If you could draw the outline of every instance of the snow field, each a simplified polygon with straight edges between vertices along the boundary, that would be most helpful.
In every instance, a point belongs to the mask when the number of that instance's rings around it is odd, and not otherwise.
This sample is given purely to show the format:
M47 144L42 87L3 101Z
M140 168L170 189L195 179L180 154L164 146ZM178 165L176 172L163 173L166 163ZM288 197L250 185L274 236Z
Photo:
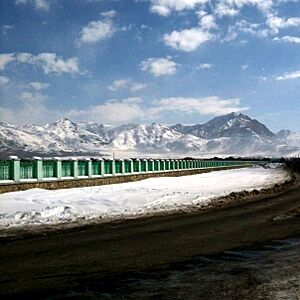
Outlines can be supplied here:
M151 178L142 181L102 186L54 190L33 189L25 191L8 193L0 195L0 229L31 225L54 224L85 221L99 219L107 221L117 219L136 217L182 209L192 207L196 205L207 205L211 200L225 196L233 192L249 191L256 189L268 188L275 184L284 182L289 174L281 168L269 168L255 167L240 169L219 171L190 176Z

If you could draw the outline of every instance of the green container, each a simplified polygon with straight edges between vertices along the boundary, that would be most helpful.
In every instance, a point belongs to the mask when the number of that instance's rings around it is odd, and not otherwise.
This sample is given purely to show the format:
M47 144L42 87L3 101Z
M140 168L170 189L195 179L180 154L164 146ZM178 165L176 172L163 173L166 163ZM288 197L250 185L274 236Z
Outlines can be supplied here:
M14 162L8 161L0 161L0 180L11 180L12 178L12 163Z
M34 161L29 161L21 160L20 163L20 179L32 179L37 178L36 175L36 173Z
M109 160L105 160L104 163L104 173L107 174L112 174L113 172L113 162Z
M142 172L146 172L146 169L147 161L143 161L145 160L141 161L141 170Z
M132 172L131 167L131 161L125 160L125 173L131 173Z
M118 160L116 160L115 163L115 173L118 174L122 173L122 161Z
M75 176L72 174L74 174L73 167L73 161L62 161L62 177L71 177Z
M102 175L101 172L101 161L92 161L92 175Z
M42 178L55 178L56 176L56 162L52 160L45 160L47 161L42 161Z

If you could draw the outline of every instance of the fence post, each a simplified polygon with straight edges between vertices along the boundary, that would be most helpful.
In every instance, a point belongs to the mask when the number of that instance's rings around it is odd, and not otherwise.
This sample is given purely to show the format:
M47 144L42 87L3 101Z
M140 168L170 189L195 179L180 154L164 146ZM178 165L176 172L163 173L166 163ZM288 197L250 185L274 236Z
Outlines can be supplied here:
M57 179L61 179L62 177L62 162L60 157L55 157L54 160L55 158L55 163L56 177Z
M115 169L115 160L114 159L110 160L112 161L112 176L114 176L116 174Z
M12 178L14 182L19 182L20 180L20 159L16 156L9 156L9 157L11 161L12 166L11 167L12 174Z
M73 158L71 159L73 162L73 176L74 178L78 178L78 163L77 158Z
M134 163L132 158L130 161L130 168L131 172L129 173L134 173Z
M124 159L120 159L121 163L121 172L123 176L125 173L125 160Z
M34 161L34 165L36 173L36 179L39 181L41 181L43 177L43 165L42 158L40 157L35 157L37 156L33 157Z
M100 164L100 175L103 176L104 176L105 169L104 168L104 160L101 158L99 158Z

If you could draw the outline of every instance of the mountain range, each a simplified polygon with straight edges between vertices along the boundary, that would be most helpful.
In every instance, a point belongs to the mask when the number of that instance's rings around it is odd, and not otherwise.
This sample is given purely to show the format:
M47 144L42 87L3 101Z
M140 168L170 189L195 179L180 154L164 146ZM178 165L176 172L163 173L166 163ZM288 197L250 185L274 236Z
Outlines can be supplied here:
M217 117L203 124L188 125L178 124L170 126L154 123L147 125L130 123L115 127L97 123L85 122L75 123L68 119L61 119L55 122L44 125L33 125L17 126L0 122L0 151L2 159L10 155L28 156L37 155L45 156L62 155L96 155L115 152L136 154L143 156L159 155L164 156L171 156L188 155L200 157L233 155L234 156L263 156L276 157L297 155L300 151L300 134L286 130L282 130L277 133L273 133L262 123L243 114L231 113L226 115Z

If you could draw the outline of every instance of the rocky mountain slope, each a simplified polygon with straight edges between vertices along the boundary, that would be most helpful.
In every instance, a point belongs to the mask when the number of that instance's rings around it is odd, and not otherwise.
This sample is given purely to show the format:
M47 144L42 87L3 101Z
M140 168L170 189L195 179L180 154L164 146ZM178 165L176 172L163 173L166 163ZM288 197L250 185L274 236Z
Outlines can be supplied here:
M62 119L55 122L41 126L36 125L16 126L0 122L0 152L4 155L21 154L58 155L67 154L71 155L76 154L98 155L103 152L120 151L135 152L141 154L188 155L200 156L207 155L268 156L291 156L300 152L300 134L286 130L282 130L276 134L272 132L262 123L242 114L231 113L223 116L217 117L204 124L188 125L177 124L170 126L155 123L147 125L129 123L113 128L102 124L87 122L75 123L67 119Z

